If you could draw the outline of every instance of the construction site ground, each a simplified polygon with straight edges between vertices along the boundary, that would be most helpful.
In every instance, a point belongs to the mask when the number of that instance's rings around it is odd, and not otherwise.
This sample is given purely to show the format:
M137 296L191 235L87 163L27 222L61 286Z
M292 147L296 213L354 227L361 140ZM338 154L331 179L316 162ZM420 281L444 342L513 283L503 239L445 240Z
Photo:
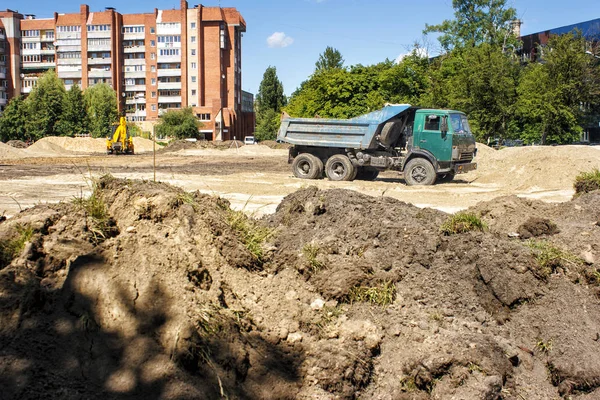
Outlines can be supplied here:
M22 240L18 254L0 260L0 399L118 399L125 398L188 399L577 399L600 399L600 191L573 198L573 181L580 172L600 168L600 146L519 147L496 150L479 144L478 170L457 177L452 183L407 187L399 173L384 172L374 181L331 182L325 179L309 181L293 178L285 149L229 143L218 145L180 143L156 152L156 182L152 147L140 141L133 156L106 156L95 150L102 145L49 139L32 149L14 149L0 144L0 212L9 217L0 223L0 243L7 249ZM459 209L479 215L487 229L446 235L440 227ZM90 207L103 211L95 218Z

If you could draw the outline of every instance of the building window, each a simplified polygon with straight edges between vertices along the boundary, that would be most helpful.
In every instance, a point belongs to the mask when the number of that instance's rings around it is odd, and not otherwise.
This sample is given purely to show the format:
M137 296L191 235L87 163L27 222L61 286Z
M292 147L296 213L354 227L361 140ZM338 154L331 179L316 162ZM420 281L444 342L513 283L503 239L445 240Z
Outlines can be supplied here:
M156 53L151 53L151 60L154 60L156 57Z
M192 62L191 65L191 69L195 69L197 68L197 64L196 62Z
M144 33L145 29L145 27L143 26L124 26L122 30L123 33Z
M177 43L181 42L181 36L179 35L169 35L167 36L158 36L158 38L157 38L159 43Z
M155 28L153 27L150 28L150 33L153 34L155 34Z
M190 39L192 43L195 43L196 41L196 36L191 36Z
M196 76L191 76L191 82L195 83L196 81Z
M196 29L196 22L191 22L190 27L192 29Z
M202 121L210 121L211 119L211 114L209 113L201 113L197 114L198 119Z
M169 49L160 49L159 51L159 55L162 56L179 56L180 54L179 49L171 48Z
M194 56L196 55L196 49L191 49L191 55Z
M192 89L191 91L191 95L194 96L196 96L197 91L195 90L197 89Z
M151 110L154 111L156 111L156 104L152 104L151 106Z
M156 78L151 78L151 83L152 85L156 85Z
M156 45L156 44L155 40L151 40L150 43L151 47L155 47Z
M151 96L152 98L156 98L156 94L157 94L154 90L152 93L151 91Z
M57 26L58 32L80 32L81 30L81 26Z
M21 36L24 37L39 37L40 35L40 31L38 30L23 30L25 31L21 31Z
M92 32L109 31L110 29L110 25L87 25L87 30L88 32Z
M156 66L155 65L151 65L151 72L156 72Z

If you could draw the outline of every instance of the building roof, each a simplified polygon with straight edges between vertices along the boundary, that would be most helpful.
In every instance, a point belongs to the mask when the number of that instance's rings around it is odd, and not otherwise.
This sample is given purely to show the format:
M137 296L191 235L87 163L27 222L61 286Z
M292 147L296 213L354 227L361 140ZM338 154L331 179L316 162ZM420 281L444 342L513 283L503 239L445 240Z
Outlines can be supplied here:
M560 35L569 33L574 31L579 30L584 37L588 40L600 40L600 18L592 20L578 23L560 27L534 33L522 36L522 38L531 36L540 35Z

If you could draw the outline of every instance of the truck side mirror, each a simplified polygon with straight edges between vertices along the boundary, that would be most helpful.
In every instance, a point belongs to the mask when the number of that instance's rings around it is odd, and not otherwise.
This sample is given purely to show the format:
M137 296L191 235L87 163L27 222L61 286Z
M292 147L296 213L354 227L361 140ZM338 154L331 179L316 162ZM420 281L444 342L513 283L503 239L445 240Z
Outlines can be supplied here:
M443 116L442 118L441 125L441 132L445 134L446 133L448 132L448 127L447 116Z

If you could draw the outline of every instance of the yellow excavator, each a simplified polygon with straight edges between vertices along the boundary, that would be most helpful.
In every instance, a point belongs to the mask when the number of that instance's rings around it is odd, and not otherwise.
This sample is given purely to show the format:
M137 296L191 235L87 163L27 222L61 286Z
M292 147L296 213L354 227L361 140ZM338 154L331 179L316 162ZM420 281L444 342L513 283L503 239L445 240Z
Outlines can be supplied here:
M107 150L107 154L134 154L134 146L132 138L128 132L126 120L123 116L122 118L121 116L119 125L113 125L112 130L112 134L107 138L106 142Z

